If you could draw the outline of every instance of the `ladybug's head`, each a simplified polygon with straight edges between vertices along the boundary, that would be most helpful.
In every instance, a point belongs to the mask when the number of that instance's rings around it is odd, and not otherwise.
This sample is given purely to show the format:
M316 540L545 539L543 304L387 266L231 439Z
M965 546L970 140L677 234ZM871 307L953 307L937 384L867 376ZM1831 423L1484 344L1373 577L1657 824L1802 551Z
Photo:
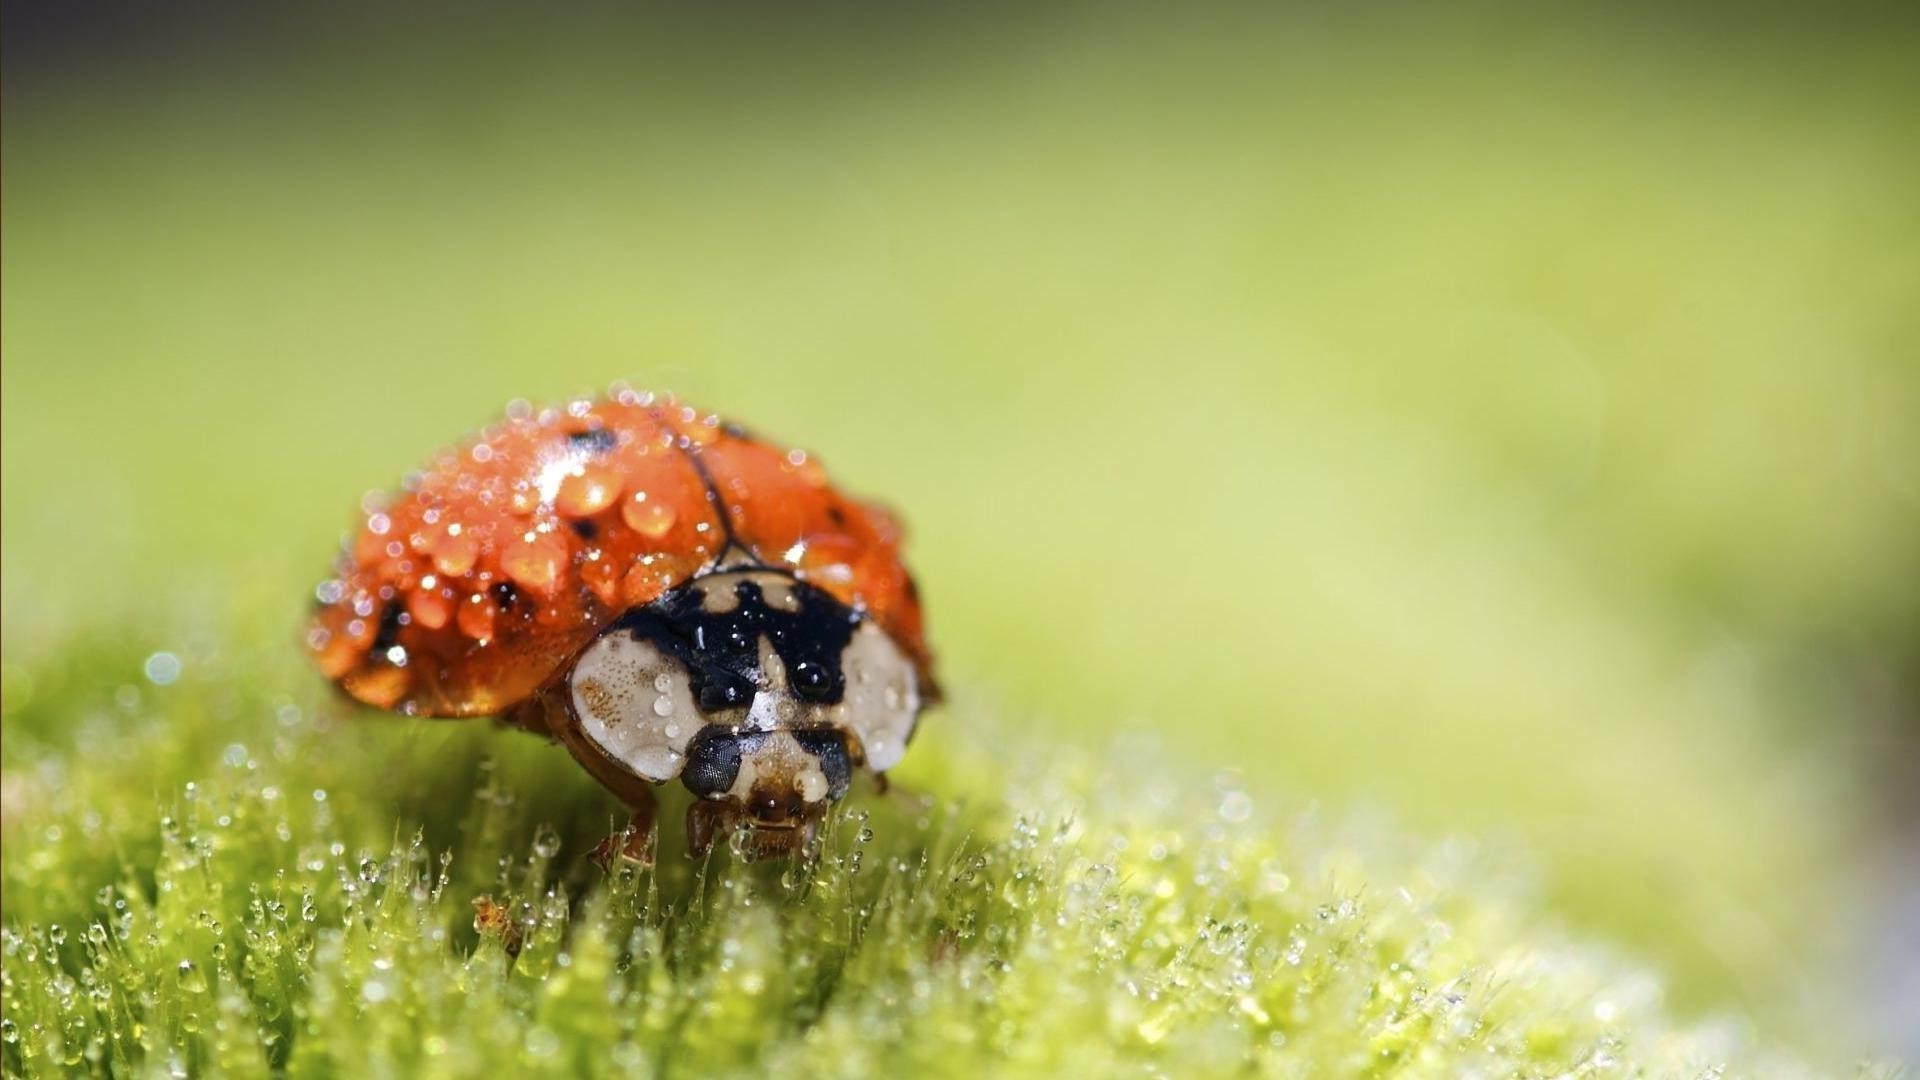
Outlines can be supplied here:
M709 573L622 617L580 654L567 677L574 731L567 741L599 772L609 767L654 783L678 777L705 806L703 819L750 825L758 838L754 850L791 850L847 789L857 766L883 773L901 758L923 700L914 664L884 630L833 596L782 572L757 567Z
M702 729L688 745L681 781L693 794L702 799L734 804L742 818L758 828L789 829L804 827L818 818L830 802L844 796L850 784L857 748L845 730L829 727L758 731L713 724Z

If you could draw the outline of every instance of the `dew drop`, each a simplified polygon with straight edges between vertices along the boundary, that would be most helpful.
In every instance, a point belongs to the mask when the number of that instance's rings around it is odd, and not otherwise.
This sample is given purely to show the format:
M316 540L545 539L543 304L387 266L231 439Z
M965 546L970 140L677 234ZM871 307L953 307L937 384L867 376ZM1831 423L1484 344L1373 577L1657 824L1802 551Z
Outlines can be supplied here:
M550 859L557 855L561 849L561 840L557 833L551 828L543 825L536 833L533 842L533 852L542 859Z
M171 652L161 651L148 656L144 665L144 672L147 679L154 684L160 686L171 685L180 677L182 665L178 657Z
M622 506L622 516L627 525L649 539L658 540L663 538L670 532L676 521L677 515L672 508L661 502L645 501L645 492L639 492L635 498L624 502Z

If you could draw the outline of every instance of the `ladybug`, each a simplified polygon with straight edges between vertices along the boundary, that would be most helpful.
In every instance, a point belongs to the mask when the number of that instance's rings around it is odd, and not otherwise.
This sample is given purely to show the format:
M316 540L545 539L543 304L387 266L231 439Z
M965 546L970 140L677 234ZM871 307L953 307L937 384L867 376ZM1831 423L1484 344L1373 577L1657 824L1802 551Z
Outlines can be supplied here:
M916 586L900 559L901 530L889 513L837 490L812 455L764 440L667 396L620 388L606 396L539 411L517 403L503 420L433 457L393 500L369 502L330 579L320 585L307 643L320 670L357 701L410 716L488 717L555 739L634 812L621 853L651 859L655 786L679 779L694 797L687 816L690 853L705 854L716 837L747 829L745 850L754 857L804 850L828 806L846 794L856 770L884 775L901 760L923 709L938 699Z

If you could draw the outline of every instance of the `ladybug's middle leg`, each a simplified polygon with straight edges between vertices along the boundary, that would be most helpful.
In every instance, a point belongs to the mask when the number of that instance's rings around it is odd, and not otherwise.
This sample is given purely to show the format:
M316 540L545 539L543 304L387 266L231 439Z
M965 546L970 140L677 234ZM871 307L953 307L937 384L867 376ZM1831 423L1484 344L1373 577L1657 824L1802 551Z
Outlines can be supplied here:
M886 773L872 773L876 796L889 801L895 805L904 807L916 814L930 811L936 804L937 800L930 794L907 786L894 783Z
M590 858L603 869L608 868L616 858L629 860L647 866L652 865L655 854L657 803L650 786L636 785L633 790L622 793L632 811L628 826L606 837L592 851Z

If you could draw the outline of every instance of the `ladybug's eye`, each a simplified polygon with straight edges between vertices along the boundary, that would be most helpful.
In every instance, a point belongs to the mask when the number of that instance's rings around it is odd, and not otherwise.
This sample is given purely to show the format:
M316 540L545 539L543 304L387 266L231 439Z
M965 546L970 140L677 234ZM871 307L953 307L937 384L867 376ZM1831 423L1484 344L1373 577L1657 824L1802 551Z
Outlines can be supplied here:
M651 643L622 629L603 634L580 655L568 677L570 700L582 734L608 755L641 777L661 782L680 774L689 740L703 724L685 667Z
M688 763L682 779L687 788L697 796L704 798L716 798L726 793L733 785L739 773L742 758L740 738L716 724L701 731L687 747Z

